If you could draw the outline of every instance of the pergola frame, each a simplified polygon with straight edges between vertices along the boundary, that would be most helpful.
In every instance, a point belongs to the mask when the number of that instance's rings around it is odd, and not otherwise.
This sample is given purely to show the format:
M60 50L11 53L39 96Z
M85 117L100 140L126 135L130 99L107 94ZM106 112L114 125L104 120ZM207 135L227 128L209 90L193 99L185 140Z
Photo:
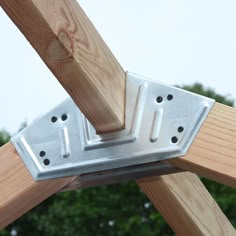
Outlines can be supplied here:
M98 133L103 133L118 130L124 128L125 86L125 73L101 37L78 4L76 0L1 0L0 4L3 9L24 35L61 84L71 96L80 109L94 126ZM219 104L215 104L190 148L188 152L184 157L167 160L165 161L192 173L186 172L158 177L148 178L137 180L138 184L161 213L177 235L235 235L235 230L196 175L197 174L236 188L236 109ZM3 228L75 179L77 177L71 177L35 182L32 178L11 142L0 148L0 187L1 191L0 198L0 228Z

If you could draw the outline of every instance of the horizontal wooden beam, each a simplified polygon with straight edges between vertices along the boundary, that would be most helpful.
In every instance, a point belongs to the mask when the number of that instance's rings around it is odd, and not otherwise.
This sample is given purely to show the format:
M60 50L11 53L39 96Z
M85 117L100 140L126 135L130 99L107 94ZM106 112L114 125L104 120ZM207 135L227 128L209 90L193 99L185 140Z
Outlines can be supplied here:
M93 125L98 133L115 131L124 128L125 73L93 25L80 7L76 0L65 1L63 0L26 0L22 1L8 0L2 0L2 7L16 25L35 49L52 72L76 103L81 110Z
M26 168L23 162L19 156L11 142L0 148L0 212L0 230L31 209L53 194L58 191L73 180L73 177L50 180L45 181L35 182Z
M185 236L194 235L200 236L211 235L235 235L236 231L230 223L212 197L205 188L200 180L196 175L186 172L187 173L174 174L166 176L147 178L138 180L137 182L141 188L151 201L153 204L159 211L177 235Z
M184 157L172 159L166 161L182 169L187 170L229 186L236 188L236 109L220 104L216 103L210 113L193 143L190 148L188 152Z

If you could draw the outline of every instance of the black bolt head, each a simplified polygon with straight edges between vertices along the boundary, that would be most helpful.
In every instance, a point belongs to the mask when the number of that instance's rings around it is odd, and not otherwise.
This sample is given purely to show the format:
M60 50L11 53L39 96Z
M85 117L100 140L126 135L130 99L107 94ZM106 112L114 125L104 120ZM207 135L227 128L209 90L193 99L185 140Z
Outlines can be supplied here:
M167 100L170 101L173 99L173 95L171 94L170 93L167 97Z
M54 123L57 121L57 117L55 116L54 115L51 119L51 122Z
M184 131L184 127L180 126L178 128L178 132L181 133Z
M63 121L67 120L68 116L65 114L64 113L61 117L62 122Z
M174 135L171 139L172 144L173 143L177 143L178 142L178 138L175 136Z
M47 165L46 166L50 164L50 160L48 159L44 159L43 163L45 164L43 165Z
M162 96L158 96L156 99L157 104L158 103L161 103L163 101L163 97Z
M41 156L39 157L43 157L47 154L46 153L45 151L40 151L39 155Z

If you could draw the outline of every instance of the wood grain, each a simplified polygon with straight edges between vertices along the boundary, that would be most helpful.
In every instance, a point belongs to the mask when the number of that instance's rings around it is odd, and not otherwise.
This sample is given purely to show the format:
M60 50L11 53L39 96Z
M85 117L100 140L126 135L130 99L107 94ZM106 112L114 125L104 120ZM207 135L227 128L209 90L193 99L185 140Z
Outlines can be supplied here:
M196 175L187 172L185 173L175 174L166 176L141 179L137 181L138 184L154 205L160 212L165 219L175 232L176 235L187 236L211 235L213 236L230 235L228 236L236 235L236 232L214 200L205 188L202 183Z
M93 25L78 4L76 0L26 0L22 1L8 0L2 0L2 8L8 15L20 30L35 49L52 72L96 129L98 133L110 132L124 128L124 122L125 82L125 73Z
M31 209L53 194L61 189L66 185L71 182L74 178L73 177L50 180L45 181L35 182L26 168L11 142L0 148L0 163L1 161L0 170L0 230Z
M26 37L80 108L99 132L106 132L123 128L124 113L125 73L81 9L75 0L24 0L20 1L10 0L2 0L2 6L5 11ZM158 178L141 180L139 184L148 195L156 207L165 217L174 230L178 232L185 228L189 228L188 224L195 226L196 233L203 233L206 226L212 236L216 232L232 232L232 228L223 214L215 205L213 199L205 196L206 190L192 174L179 174ZM0 200L0 227L3 227L52 194L60 189L72 179L68 178L35 183L30 176L11 144L0 149L0 158L5 162L0 168L0 185L1 189ZM204 209L208 204L212 206L207 208L207 217ZM179 221L179 217L187 218ZM204 216L201 221L202 211Z
M98 132L104 132L123 128L124 109L125 77L124 72L93 26L75 0L68 1L58 0L29 0L21 1L7 0L2 2L3 8L28 39L41 56L42 58L61 82L63 87L67 90L80 108L95 126ZM236 123L235 121L236 113L234 108L230 108L223 105L216 104L186 156L182 158L173 159L168 162L182 168L231 186L236 187L236 152L235 148L236 142Z
M210 113L193 143L190 148L186 156L179 158L168 160L168 162L180 168L187 170L229 186L236 188L236 109L220 104L216 103Z

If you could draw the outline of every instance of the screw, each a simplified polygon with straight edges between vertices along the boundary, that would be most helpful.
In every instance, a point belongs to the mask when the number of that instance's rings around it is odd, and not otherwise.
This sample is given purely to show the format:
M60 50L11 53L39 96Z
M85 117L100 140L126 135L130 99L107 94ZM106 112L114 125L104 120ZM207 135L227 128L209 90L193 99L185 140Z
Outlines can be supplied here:
M180 126L178 128L178 132L181 133L184 131L184 127Z
M63 114L61 118L62 122L63 121L67 120L68 116L65 114Z
M170 101L173 99L173 95L171 94L170 93L167 97L167 100Z
M174 135L171 139L172 144L173 143L177 143L178 142L178 138L175 136Z
M51 122L55 123L57 121L57 117L55 116L54 115L51 119Z
M43 157L47 154L46 153L45 151L40 151L39 155L41 156L39 157Z
M44 159L43 162L45 166L46 164L46 166L50 164L50 160L48 159Z
M156 99L157 103L161 103L163 101L163 97L162 96L158 96Z

